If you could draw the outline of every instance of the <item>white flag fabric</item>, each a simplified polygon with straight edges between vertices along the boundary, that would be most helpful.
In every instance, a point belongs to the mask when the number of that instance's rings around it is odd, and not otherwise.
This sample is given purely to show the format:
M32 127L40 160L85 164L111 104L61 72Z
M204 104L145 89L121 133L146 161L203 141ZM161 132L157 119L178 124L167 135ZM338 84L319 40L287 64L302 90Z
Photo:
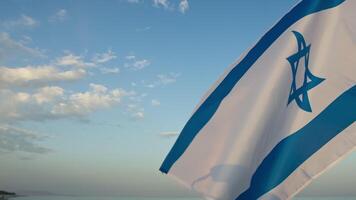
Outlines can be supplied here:
M183 129L176 142L164 161L160 170L175 178L189 188L198 192L208 199L239 200L270 199L290 199L317 176L356 147L356 61L356 0L302 0L277 23L212 86Z

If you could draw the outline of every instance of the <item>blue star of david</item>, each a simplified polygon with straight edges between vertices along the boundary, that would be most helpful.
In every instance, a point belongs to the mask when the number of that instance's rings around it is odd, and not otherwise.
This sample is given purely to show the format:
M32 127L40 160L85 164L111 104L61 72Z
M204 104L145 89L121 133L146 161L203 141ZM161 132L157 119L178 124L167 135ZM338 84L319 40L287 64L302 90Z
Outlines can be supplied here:
M290 93L288 100L288 106L294 100L301 109L308 112L313 112L309 101L308 93L308 89L309 90L315 87L325 80L325 79L317 77L312 74L309 69L309 59L311 44L307 46L304 38L302 34L296 31L292 31L296 38L298 45L298 52L297 52L289 57L287 59L291 65L293 77ZM299 65L301 59L304 59L305 66L303 84L297 89L297 73Z

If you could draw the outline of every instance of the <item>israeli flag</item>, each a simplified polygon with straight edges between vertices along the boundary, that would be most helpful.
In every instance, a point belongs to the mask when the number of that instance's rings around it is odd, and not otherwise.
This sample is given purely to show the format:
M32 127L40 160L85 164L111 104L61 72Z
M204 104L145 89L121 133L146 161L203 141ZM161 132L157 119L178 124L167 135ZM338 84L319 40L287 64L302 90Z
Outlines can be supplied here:
M165 159L160 170L175 178L189 188L198 192L208 199L231 200L278 199L290 199L330 166L355 149L356 145L356 63L356 0L302 0L277 23L215 83L202 100L185 126L173 147Z

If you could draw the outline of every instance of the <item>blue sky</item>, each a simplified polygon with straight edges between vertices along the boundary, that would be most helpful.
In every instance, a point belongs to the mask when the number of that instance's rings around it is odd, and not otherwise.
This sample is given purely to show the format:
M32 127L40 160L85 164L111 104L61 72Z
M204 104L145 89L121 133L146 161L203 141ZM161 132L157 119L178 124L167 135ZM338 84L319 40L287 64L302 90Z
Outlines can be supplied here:
M210 86L239 55L253 45L261 35L298 1L294 0L263 1L259 0L244 1L160 0L70 1L9 0L0 2L0 100L0 158L1 162L0 179L0 188L18 191L46 191L58 194L172 196L193 195L157 171L160 164L201 97ZM351 188L356 182L356 178L351 176L356 165L356 156L353 154L343 162L320 178L303 193L309 195L341 195L356 194Z

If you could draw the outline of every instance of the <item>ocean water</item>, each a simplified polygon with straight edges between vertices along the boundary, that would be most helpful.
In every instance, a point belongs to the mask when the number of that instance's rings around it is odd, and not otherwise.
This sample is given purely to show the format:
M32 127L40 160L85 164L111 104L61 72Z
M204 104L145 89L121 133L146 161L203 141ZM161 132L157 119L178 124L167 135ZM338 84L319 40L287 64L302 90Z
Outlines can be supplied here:
M128 197L79 197L59 196L29 196L27 197L19 197L12 199L15 200L204 200L200 198L156 198ZM292 200L356 200L356 197L297 197Z

